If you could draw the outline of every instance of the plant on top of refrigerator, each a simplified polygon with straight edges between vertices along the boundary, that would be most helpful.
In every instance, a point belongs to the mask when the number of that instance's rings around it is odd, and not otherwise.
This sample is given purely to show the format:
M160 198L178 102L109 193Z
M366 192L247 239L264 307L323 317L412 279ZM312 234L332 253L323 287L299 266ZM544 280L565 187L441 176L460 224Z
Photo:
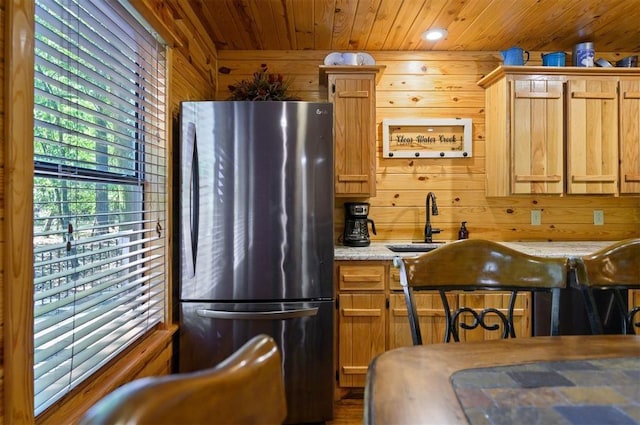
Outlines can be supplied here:
M235 84L227 86L232 95L226 100L270 101L300 100L299 98L288 93L290 80L285 78L282 74L277 74L269 72L266 64L261 64L260 69L252 74L254 78L240 81Z

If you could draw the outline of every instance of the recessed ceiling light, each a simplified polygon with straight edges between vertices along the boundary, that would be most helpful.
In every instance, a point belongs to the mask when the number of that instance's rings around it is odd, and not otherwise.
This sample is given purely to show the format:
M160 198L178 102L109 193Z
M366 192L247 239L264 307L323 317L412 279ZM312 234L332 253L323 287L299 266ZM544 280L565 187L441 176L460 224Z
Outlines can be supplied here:
M443 29L435 28L437 29L430 29L426 31L422 34L422 38L428 41L434 41L439 40L447 36L447 30Z

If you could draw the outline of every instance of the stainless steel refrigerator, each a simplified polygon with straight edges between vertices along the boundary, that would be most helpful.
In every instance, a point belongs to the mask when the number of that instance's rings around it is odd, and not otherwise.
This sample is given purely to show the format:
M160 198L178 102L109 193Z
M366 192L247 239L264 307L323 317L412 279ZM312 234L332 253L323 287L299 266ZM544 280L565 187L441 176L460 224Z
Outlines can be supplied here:
M275 338L282 352L288 410L287 423L323 422L332 418L334 370L333 353L334 310L333 267L333 113L331 103L206 101L181 103L180 186L180 254L179 309L180 315L179 368L182 373L214 366L256 334L265 333Z

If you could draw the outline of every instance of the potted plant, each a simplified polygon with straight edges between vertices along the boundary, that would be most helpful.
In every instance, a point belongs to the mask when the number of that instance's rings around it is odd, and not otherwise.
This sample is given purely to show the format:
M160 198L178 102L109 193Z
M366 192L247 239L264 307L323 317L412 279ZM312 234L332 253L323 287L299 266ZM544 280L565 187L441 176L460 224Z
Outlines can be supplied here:
M226 100L274 101L300 100L299 98L288 93L288 89L290 84L290 80L284 78L282 74L276 74L268 72L268 68L266 64L261 64L260 70L254 72L252 79L244 80L240 81L233 85L229 85L228 88L231 94Z

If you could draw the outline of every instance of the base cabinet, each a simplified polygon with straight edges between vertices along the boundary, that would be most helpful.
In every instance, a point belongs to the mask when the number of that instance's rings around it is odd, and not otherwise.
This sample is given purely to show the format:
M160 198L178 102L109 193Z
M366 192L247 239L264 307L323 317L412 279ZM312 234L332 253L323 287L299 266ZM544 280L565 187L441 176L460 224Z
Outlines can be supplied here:
M336 261L335 269L337 286L337 369L338 386L342 388L359 388L365 385L368 366L377 355L394 348L413 345L404 295L399 282L399 273L390 261ZM436 291L422 291L415 294L422 335L423 344L444 343L445 319L440 296ZM485 291L476 293L452 293L447 296L450 307L455 309L462 305L473 308L495 307L506 313L509 299L509 293ZM518 295L515 312L516 336L531 336L531 294L523 293ZM499 333L478 329L460 332L461 342L499 338ZM464 323L471 323L471 318L463 316Z
M345 387L363 387L365 384L367 369L371 360L377 355L385 351L385 337L386 299L384 293L374 294L339 294L339 336L338 340L339 348L338 355L340 360L338 377L340 386Z
M337 262L336 267L336 279L338 292L337 299L337 316L336 320L338 332L337 345L337 378L339 387L361 387L365 385L367 368L372 359L386 350L386 320L387 314L385 289L387 280L387 265L383 262L351 262L341 263Z
M445 318L440 297L437 292L413 294L418 307L417 309L423 344L443 343L445 332ZM408 317L408 311L406 305L404 294L392 292L390 296L389 323L389 349L413 345ZM458 301L456 295L452 295L448 297L449 306L453 309L457 308Z

